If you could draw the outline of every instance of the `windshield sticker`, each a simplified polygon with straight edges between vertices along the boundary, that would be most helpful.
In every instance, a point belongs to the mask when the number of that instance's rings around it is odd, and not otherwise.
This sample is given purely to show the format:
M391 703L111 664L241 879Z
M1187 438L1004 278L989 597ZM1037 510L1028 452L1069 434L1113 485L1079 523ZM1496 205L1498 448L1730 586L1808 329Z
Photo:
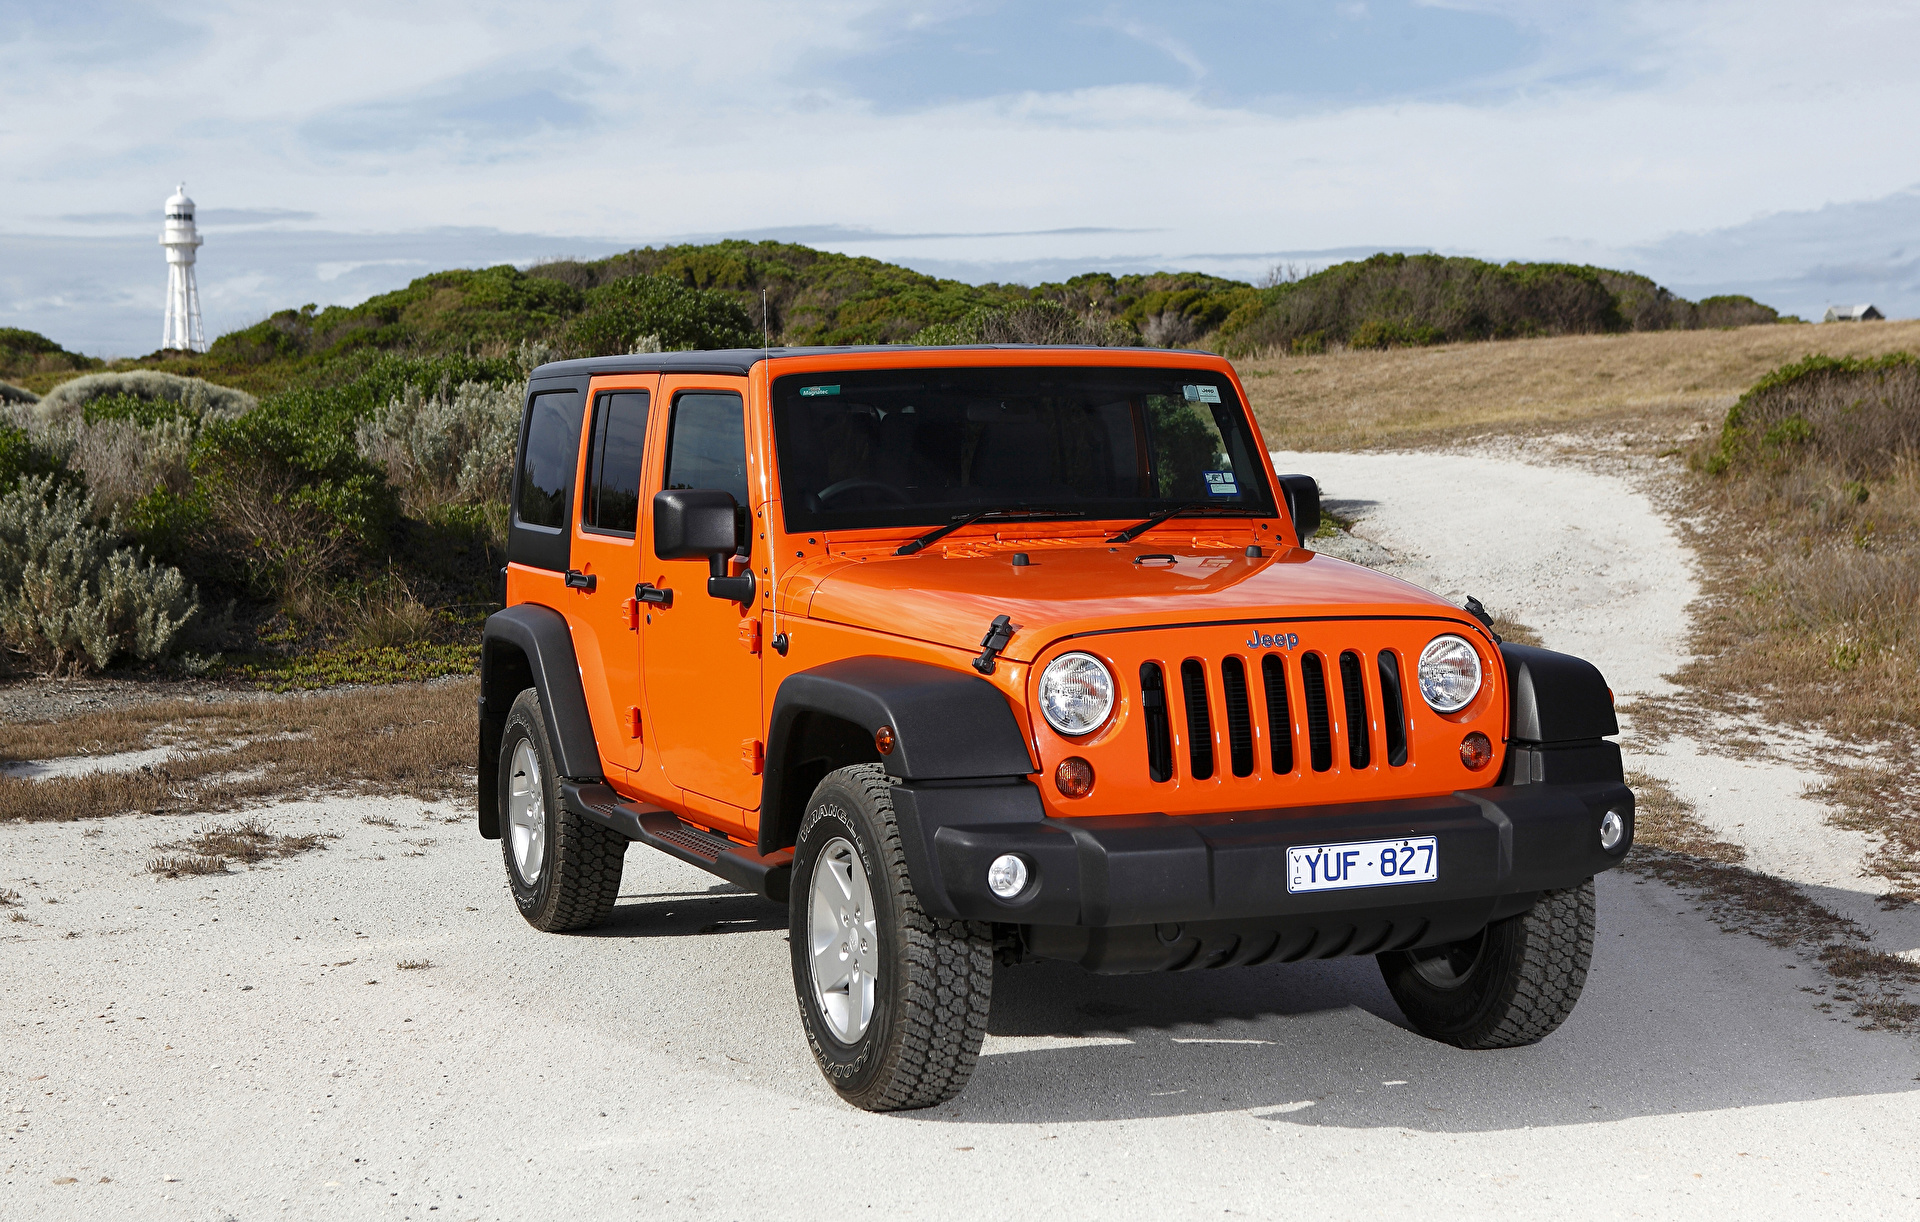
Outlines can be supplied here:
M1199 402L1217 404L1221 403L1221 396L1218 386L1202 385L1197 387Z
M1186 385L1182 387L1184 399L1189 402L1195 402L1199 401L1200 388L1194 385Z
M1230 470L1224 471L1204 471L1204 476L1209 496L1214 497L1238 497L1237 482L1234 473Z
M803 397L834 395L840 394L842 388L838 385L818 385L802 387L798 393Z

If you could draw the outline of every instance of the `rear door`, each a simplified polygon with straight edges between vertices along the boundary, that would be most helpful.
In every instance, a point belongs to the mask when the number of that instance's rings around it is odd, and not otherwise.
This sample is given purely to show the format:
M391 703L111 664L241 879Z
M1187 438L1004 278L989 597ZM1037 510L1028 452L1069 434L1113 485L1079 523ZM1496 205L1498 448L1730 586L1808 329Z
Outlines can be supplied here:
M638 618L634 592L639 570L638 535L645 517L640 504L649 418L658 375L633 375L594 381L588 407L581 466L575 481L580 493L571 546L572 571L567 609L586 698L604 765L629 772L640 766L644 743L642 723Z
M650 532L642 532L642 579L674 593L670 607L652 603L643 609L644 679L652 725L647 732L671 782L692 794L739 809L735 816L712 812L730 830L744 832L750 824L746 814L759 807L761 676L757 617L738 603L706 594L709 562L704 559L660 560L653 551ZM647 497L664 488L716 488L729 492L749 515L751 504L743 378L663 376L655 409L669 412L659 476L651 481ZM745 556L732 565L735 573L754 560Z

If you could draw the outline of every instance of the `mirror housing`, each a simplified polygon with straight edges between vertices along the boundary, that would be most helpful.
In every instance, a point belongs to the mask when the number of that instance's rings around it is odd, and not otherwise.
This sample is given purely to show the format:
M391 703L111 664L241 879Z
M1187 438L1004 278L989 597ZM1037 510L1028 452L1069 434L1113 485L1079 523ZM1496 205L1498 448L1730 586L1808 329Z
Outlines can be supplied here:
M1314 477L1302 474L1292 474L1278 476L1290 516L1296 527L1299 545L1304 547L1317 532L1321 523L1321 491Z
M709 562L708 594L749 605L755 600L755 584L751 569L739 576L728 576L729 560L740 551L739 506L730 493L715 489L670 489L659 492L653 499L654 553L662 560L706 558Z

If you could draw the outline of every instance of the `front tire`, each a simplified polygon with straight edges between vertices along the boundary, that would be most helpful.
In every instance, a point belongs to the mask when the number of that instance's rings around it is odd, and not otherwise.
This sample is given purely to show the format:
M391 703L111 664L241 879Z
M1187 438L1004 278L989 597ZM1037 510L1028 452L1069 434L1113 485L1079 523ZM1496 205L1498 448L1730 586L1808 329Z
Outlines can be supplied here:
M1438 947L1377 955L1387 987L1409 1021L1422 1035L1463 1048L1481 1050L1517 1047L1535 1043L1556 1029L1571 1013L1581 993L1591 960L1595 926L1594 882L1591 878L1574 888L1544 892L1529 910L1494 923L1472 938Z
M790 904L790 937L794 982L806 1036L822 1072L839 1096L858 1107L877 1112L930 1107L957 1096L971 1075L986 1031L994 964L989 924L929 917L917 902L901 848L888 781L881 765L862 765L831 772L814 791L797 839Z
M583 819L564 808L537 691L528 688L517 697L509 712L502 740L499 774L503 856L516 905L528 923L545 932L568 932L592 927L606 922L618 897L627 838Z

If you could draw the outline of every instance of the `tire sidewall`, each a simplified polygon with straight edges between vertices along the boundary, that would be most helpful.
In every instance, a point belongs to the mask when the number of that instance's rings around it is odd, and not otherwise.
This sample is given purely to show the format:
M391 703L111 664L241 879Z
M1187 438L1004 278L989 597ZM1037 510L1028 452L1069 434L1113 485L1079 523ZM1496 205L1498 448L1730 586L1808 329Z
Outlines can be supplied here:
M1487 1025L1496 1010L1504 1008L1516 987L1518 971L1526 947L1518 916L1491 923L1484 932L1485 942L1473 969L1458 986L1442 988L1422 977L1409 954L1380 955L1381 965L1390 991L1403 1011L1426 1033L1441 1038L1465 1035Z
M815 792L801 827L796 850L790 905L790 942L795 987L807 1039L829 1083L842 1095L858 1095L880 1075L891 1044L904 976L899 950L899 914L894 903L895 890L885 872L878 849L880 839L863 795L830 776ZM837 837L851 844L864 872L874 906L881 978L876 982L874 1012L867 1028L854 1044L843 1043L832 1033L816 1001L810 945L810 923L814 875L822 849Z
M552 759L536 694L530 690L515 701L503 733L499 771L499 808L502 814L502 852L513 898L522 915L532 921L547 903L555 870L558 842L558 795ZM512 846L512 831L507 815L512 778L512 759L518 743L530 742L541 772L542 807L545 826L545 854L539 879L530 884L521 877Z

